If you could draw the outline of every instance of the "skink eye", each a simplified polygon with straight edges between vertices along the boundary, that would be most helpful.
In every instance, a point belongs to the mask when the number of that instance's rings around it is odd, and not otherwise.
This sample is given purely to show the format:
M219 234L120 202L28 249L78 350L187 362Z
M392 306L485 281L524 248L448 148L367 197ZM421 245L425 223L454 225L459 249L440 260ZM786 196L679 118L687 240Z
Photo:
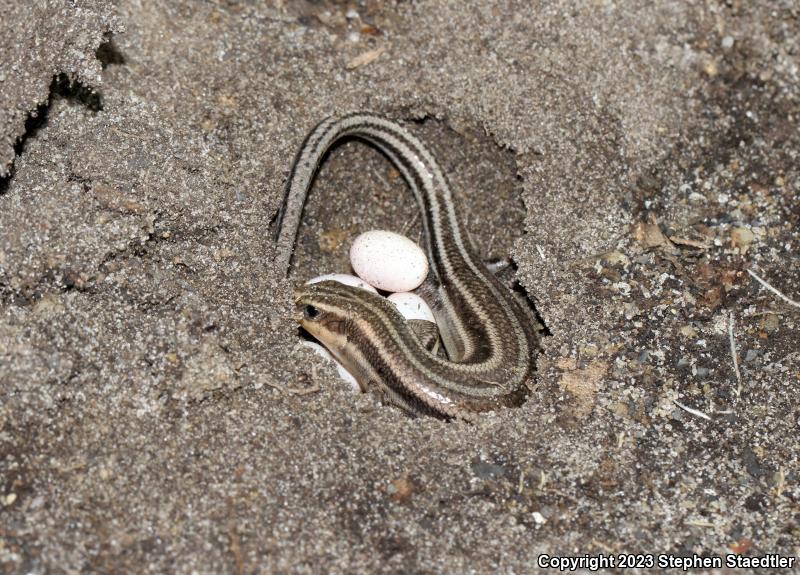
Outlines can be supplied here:
M317 318L321 313L319 309L312 305L306 305L304 309L304 315L306 319L313 320Z

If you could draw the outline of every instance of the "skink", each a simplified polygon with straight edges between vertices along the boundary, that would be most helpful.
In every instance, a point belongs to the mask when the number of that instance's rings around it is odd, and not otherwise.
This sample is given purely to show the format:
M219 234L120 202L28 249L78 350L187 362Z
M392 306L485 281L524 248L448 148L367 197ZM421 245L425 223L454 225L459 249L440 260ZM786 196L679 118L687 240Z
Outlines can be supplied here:
M297 156L286 187L286 196L277 220L277 263L287 276L306 197L323 155L335 144L345 138L357 138L375 146L385 154L407 180L421 211L430 273L421 291L434 312L447 358L429 351L390 302L365 290L330 281L303 286L294 292L299 322L304 329L317 339L353 374L364 390L374 390L409 413L430 415L444 419L473 419L476 414L523 403L529 392L527 384L535 367L535 354L539 346L538 323L532 312L487 270L474 249L458 215L448 180L425 145L405 128L385 118L367 113L355 113L322 121L307 137Z

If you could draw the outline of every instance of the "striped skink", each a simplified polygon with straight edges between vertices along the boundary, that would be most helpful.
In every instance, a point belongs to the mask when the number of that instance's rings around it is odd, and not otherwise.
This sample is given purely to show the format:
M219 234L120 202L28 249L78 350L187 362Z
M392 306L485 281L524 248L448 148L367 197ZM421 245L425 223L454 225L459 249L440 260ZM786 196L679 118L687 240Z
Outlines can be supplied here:
M377 390L386 400L413 414L426 414L445 419L471 419L478 413L521 404L529 393L527 382L535 367L539 325L532 312L489 272L479 259L457 214L449 183L428 148L405 128L382 117L366 113L355 113L322 121L307 137L297 156L286 187L286 196L277 219L277 263L287 275L306 196L323 155L336 143L347 137L366 141L381 150L405 177L421 210L430 274L420 290L434 312L447 358L428 350L390 302L365 290L329 281L303 286L294 292L300 325L323 344L356 378L363 390Z

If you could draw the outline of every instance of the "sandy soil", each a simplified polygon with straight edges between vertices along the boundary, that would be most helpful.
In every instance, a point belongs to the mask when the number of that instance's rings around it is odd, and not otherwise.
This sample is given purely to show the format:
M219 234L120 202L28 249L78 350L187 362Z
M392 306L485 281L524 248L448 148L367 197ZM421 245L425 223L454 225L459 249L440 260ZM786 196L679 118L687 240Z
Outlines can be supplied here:
M237 2L1 1L0 46L0 571L9 572L529 573L538 571L537 556L629 553L797 556L800 551L800 407L800 309L755 281L752 271L794 302L800 301L800 13L795 2L612 2L486 2L472 9L459 2L321 2L286 0L259 7ZM287 281L275 271L269 230L293 156L308 130L326 115L367 108L406 123L432 145L454 183L473 239L491 256L514 256L520 281L548 327L530 400L521 408L488 415L474 425L410 418L367 395L353 395L330 367L300 345L290 314L291 286L316 273L344 270L347 245L357 233L375 226L414 232L414 206L401 178L378 152L358 143L341 146L326 161L310 199L293 276Z

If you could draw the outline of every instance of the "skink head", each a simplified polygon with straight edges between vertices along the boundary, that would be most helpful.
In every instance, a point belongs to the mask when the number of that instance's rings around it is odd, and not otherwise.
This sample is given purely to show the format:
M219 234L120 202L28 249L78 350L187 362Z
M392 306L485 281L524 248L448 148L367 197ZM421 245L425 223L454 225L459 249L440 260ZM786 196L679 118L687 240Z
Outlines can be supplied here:
M361 288L329 280L299 287L295 292L296 319L303 328L323 345L342 363L349 369L355 366L353 353L359 350L357 342L363 343L370 338L370 334L381 333L387 324L393 324L396 331L405 322L393 304L379 295Z
M355 301L366 294L370 295L362 289L332 281L324 281L318 283L302 286L295 291L295 316L299 324L309 333L332 351L332 348L342 344L342 338L346 342L347 335L346 331L348 323L355 316L357 305Z

